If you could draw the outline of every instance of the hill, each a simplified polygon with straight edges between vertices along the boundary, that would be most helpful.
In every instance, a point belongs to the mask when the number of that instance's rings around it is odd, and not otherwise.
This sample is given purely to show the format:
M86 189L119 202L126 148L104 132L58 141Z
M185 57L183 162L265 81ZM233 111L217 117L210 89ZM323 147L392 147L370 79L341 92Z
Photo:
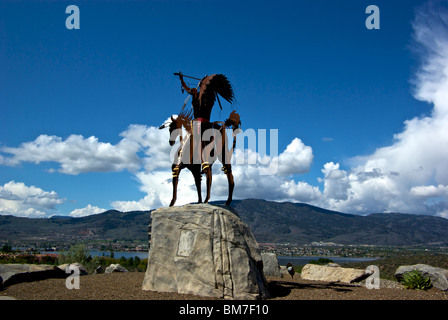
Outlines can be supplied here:
M341 244L363 244L389 246L435 245L448 245L448 220L440 217L394 213L380 214L371 214L367 216L348 214L327 210L306 204L294 203L282 203L253 199L232 201L232 206L236 209L242 220L249 224L258 242L276 242L304 244L316 241L333 242ZM54 217L47 219L36 219L7 216L0 216L0 241L34 241L74 241L97 240L125 240L146 241L150 215L150 211L122 212L111 210L103 213L80 218Z
M19 240L26 241L70 241L93 240L130 240L145 241L148 237L148 226L150 218L150 211L145 211L129 212L125 213L114 210L110 210L103 213L77 218L72 218L60 216L56 216L51 218L26 218L10 216L0 216L0 241L15 241Z
M294 203L280 203L261 200L249 199L233 202L232 206L236 209L242 219L248 223L259 242L274 242L309 243L316 241L334 242L341 244L363 244L393 246L429 245L437 245L448 244L448 219L425 215L402 214L398 213L371 214L367 216L348 214L327 210L306 204Z

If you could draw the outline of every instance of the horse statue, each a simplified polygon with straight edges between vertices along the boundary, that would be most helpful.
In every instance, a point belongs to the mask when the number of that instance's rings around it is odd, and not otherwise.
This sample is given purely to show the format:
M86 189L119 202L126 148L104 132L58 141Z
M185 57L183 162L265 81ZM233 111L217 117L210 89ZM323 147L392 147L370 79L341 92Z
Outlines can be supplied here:
M187 112L183 109L176 119L171 115L171 121L159 127L159 130L169 126L170 138L169 142L172 147L179 136L180 145L176 153L177 157L173 160L172 169L172 176L173 194L170 206L175 204L177 197L177 187L180 173L182 169L187 168L190 170L194 177L198 195L198 203L202 203L201 182L201 177L203 173L206 175L207 194L204 203L209 202L212 180L212 165L218 158L223 165L222 170L226 175L228 182L228 198L225 205L230 205L232 199L234 187L234 180L231 165L231 159L236 142L236 133L241 123L239 114L234 111L230 114L229 118L223 122L219 121L212 122L212 128L207 130L204 136L199 128L198 133L195 129L198 124L193 118L192 111ZM227 148L228 142L226 130L231 127L233 131L233 144L230 150Z

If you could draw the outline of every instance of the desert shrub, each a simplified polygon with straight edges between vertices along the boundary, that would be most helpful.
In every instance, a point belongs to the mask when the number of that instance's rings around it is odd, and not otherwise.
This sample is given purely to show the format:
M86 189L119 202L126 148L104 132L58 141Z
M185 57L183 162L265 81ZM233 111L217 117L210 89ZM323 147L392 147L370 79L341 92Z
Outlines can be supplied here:
M426 290L431 288L432 287L430 277L428 276L424 276L421 272L417 270L414 270L403 274L403 279L401 282L407 289Z
M61 251L59 254L58 264L74 263L77 262L82 264L83 265L87 265L92 259L90 255L89 251L85 245L83 244L78 244L73 246L72 246L67 250L69 251Z
M148 259L144 259L140 261L140 262L137 266L137 270L140 272L145 272L147 268L147 265Z

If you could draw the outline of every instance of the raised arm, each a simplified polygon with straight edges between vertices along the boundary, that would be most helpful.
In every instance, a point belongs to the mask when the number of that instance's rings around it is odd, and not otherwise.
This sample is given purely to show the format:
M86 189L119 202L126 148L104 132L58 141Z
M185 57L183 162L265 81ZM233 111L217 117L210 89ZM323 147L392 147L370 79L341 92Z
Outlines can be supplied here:
M183 79L183 77L182 73L179 72L179 77L181 81L182 86L188 93L193 94L192 89L187 86Z

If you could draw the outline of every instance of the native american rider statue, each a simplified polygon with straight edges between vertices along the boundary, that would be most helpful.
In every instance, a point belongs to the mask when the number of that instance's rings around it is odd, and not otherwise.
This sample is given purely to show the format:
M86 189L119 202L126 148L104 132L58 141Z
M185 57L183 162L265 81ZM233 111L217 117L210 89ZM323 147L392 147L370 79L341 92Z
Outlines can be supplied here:
M183 87L192 97L192 110L185 111L185 103L177 119L171 118L171 122L162 125L159 130L168 126L170 130L170 145L174 145L174 139L179 136L181 144L177 154L177 158L172 164L173 186L173 196L170 206L175 204L177 196L177 187L180 171L184 168L188 168L193 174L198 193L198 202L202 203L201 188L201 174L205 173L207 180L207 195L204 202L207 203L210 198L212 177L211 166L218 157L223 164L222 171L227 175L229 194L225 205L229 205L232 200L234 185L231 163L232 154L235 147L237 133L241 124L239 114L233 111L224 122L218 121L210 122L211 112L216 99L222 109L219 95L230 103L234 102L234 96L232 87L226 76L220 74L216 74L199 79L183 75L179 72L174 74L179 76ZM227 148L226 128L233 128L233 145L230 151ZM184 77L200 80L197 88L189 88L184 81ZM203 137L208 129L213 129L209 140ZM187 136L179 135L179 130L183 128L187 131Z
M192 103L194 119L193 120L193 130L202 137L205 131L212 128L213 125L210 121L210 115L216 99L218 100L221 110L222 108L219 99L218 94L230 103L233 103L234 96L232 87L226 76L221 74L216 74L202 78L198 86L199 92L197 88L189 88L186 84L183 78L183 75L180 71L178 74L183 88L192 96ZM201 153L202 171L207 174L207 170L209 170L209 164L206 159L202 159L202 155ZM201 151L209 141L202 141ZM197 142L193 142L195 147ZM200 150L197 148L192 148L195 150Z

